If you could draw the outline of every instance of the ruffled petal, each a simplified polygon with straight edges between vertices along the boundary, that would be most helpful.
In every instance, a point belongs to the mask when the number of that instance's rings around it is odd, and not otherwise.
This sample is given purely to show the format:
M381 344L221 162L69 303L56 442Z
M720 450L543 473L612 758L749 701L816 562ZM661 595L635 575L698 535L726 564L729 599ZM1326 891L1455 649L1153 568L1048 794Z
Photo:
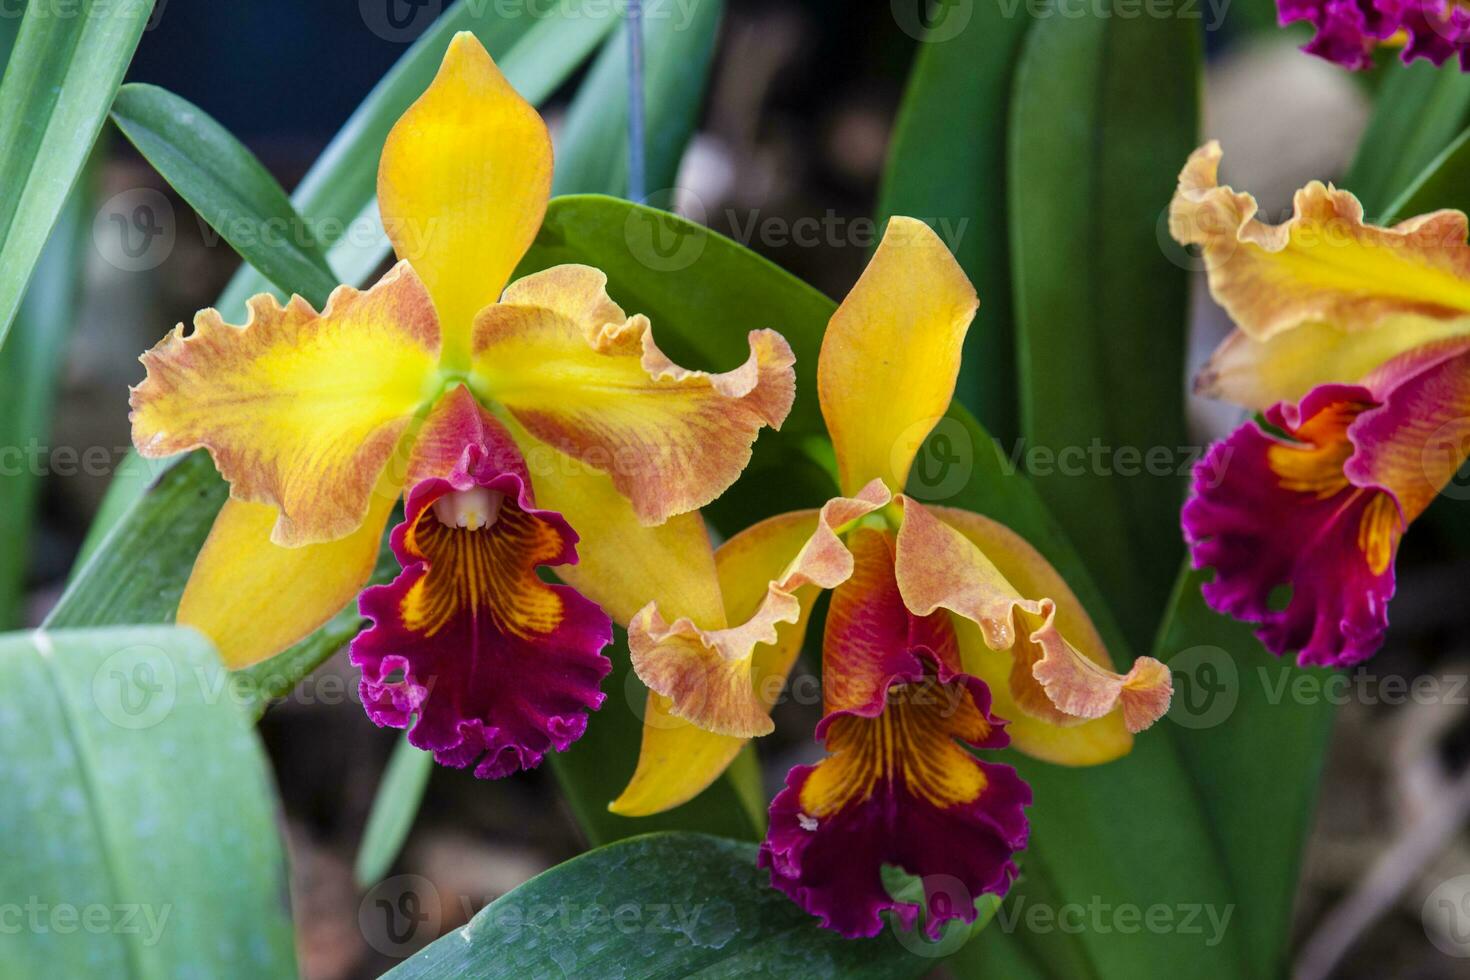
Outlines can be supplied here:
M836 311L825 334L818 365L818 385L822 411L836 451L842 493L851 494L873 479L883 479L891 487L902 488L919 447L950 404L960 364L963 341L979 302L973 287L941 239L921 221L895 215L862 276Z
M1296 193L1293 217L1282 225L1268 225L1256 219L1257 205L1253 196L1217 185L1220 145L1214 141L1194 152L1182 172L1170 210L1170 230L1177 241L1201 246L1211 291L1244 335L1260 342L1303 324L1324 323L1346 332L1374 328L1391 315L1409 313L1439 318L1454 318L1470 312L1470 246L1466 243L1467 219L1460 211L1444 210L1408 219L1388 229L1364 223L1362 206L1352 194L1314 181Z
M973 541L915 501L901 496L903 519L898 532L897 563L898 584L908 609L921 616L943 607L977 624L992 650L1012 650L1018 668L1027 668L1041 690L1037 692L1026 683L1026 669L1013 670L1011 692L1022 710L1054 725L1104 717L1119 707L1130 733L1145 729L1166 712L1172 692L1170 673L1152 657L1139 657L1125 675L1113 672L1109 663L1100 663L1082 653L1063 635L1056 622L1057 604L1053 597L1025 598Z
M495 302L540 228L549 196L552 173L552 146L545 125L535 109L515 92L473 33L460 32L452 39L436 77L420 98L401 116L389 134L380 159L377 189L384 226L399 258L410 261L426 283L444 328L445 362L456 369L467 365L473 319L482 308Z
M925 880L926 933L935 939L948 919L975 920L974 901L984 894L1004 894L1017 874L1013 854L1025 846L1030 832L1023 808L1031 803L1031 791L1011 767L978 760L966 749L1004 746L1003 722L991 715L989 694L983 682L932 664L896 681L878 715L842 710L824 718L816 733L831 754L815 766L795 766L770 807L770 829L757 861L771 872L771 883L830 928L848 937L875 936L883 927L882 912L889 911L904 929L914 925L920 906L894 899L883 885L881 869L888 864ZM962 894L935 884L958 881Z
M1102 717L1081 722L1065 715L1059 724L1055 721L1056 709L1032 673L1037 647L1027 639L1017 646L1024 654L990 648L977 624L956 615L954 622L963 671L984 681L991 691L994 712L1006 720L1012 747L1047 762L1074 766L1095 765L1111 761L1130 752L1134 741L1125 724L1121 707ZM963 509L930 506L932 514L966 537L1022 595L1051 597L1055 605L1055 626L1075 650L1097 665L1111 671L1114 665L1102 638L1085 608L1056 569L1020 535L992 519Z
M1259 412L1278 402L1300 400L1311 388L1330 383L1358 383L1387 361L1426 344L1470 336L1470 317L1443 318L1412 314L1395 314L1384 317L1372 330L1348 330L1322 323L1308 323L1279 333L1265 340L1254 340L1240 331L1233 332L1216 350L1195 380L1196 393L1234 403Z
M733 483L749 460L752 446L762 425L780 428L794 399L794 359L787 341L770 329L750 332L750 357L742 366L719 375L683 369L673 364L656 346L647 317L628 317L606 295L606 276L590 267L570 265L546 270L512 284L501 303L483 310L475 324L473 382L479 391L507 408L535 438L605 473L644 523L654 524L709 503Z
M742 738L709 732L671 714L671 699L650 691L644 722L642 743L636 771L623 793L610 806L611 811L628 816L644 816L672 808L694 797L722 774L748 740ZM726 621L743 622L754 616L768 594L769 582L780 575L813 532L818 512L809 511L777 516L752 526L724 543L716 553L720 590L726 607ZM751 655L749 684L769 712L800 652L812 603L807 595L797 592L802 609L796 622L777 624L775 643L756 645ZM672 610L679 607L661 601L661 605Z
M236 500L270 505L280 511L269 536L277 545L298 546L340 539L362 526L372 504L370 498L401 438L430 392L439 346L438 327L428 294L410 267L402 262L366 293L344 286L334 291L321 314L298 296L283 307L269 294L249 300L249 317L243 328L226 324L215 309L200 312L189 335L182 324L142 358L148 377L131 392L133 439L143 456L161 457L204 446L209 450Z
M394 530L390 543L404 570L392 584L369 589L361 596L361 612L375 623L352 642L351 658L362 669L361 694L369 715L380 725L409 728L409 740L447 766L472 767L480 778L496 778L538 765L548 750L564 750L586 730L587 714L605 699L598 687L612 666L600 652L611 640L611 622L600 608L568 586L545 584L535 572L538 567L575 563L577 535L560 514L536 508L524 477L503 460L514 447L509 435L465 394L453 393L428 421L423 441L441 464L449 459L438 450L455 442L444 430L458 430L464 449L449 471L437 476L427 459L414 464L421 478L408 495L405 521Z
M397 498L394 492L374 494L367 518L348 537L292 549L272 543L270 534L278 512L268 505L226 500L195 563L177 611L177 622L200 631L211 640L226 666L235 671L272 657L305 638L350 604L371 576L379 554L383 533Z
M1265 418L1284 435L1269 434L1251 420L1215 446L1196 469L1191 494L1181 514L1184 533L1196 568L1215 568L1215 578L1201 587L1204 598L1217 611L1259 626L1256 633L1266 647L1279 654L1296 649L1303 665L1350 665L1368 657L1380 646L1387 623L1387 604L1394 591L1392 560L1402 531L1398 507L1391 494L1353 485L1342 470L1353 451L1349 427L1376 403L1370 390L1360 386L1328 385L1314 389L1298 404L1275 405ZM1273 601L1278 588L1291 587L1288 602Z
M1302 50L1356 71L1373 67L1372 51L1397 35L1402 41L1401 59L1406 63L1422 58L1440 66L1453 56L1458 57L1462 70L1470 70L1470 11L1451 0L1278 0L1279 18L1283 25L1299 21L1311 22L1317 33Z
M655 600L643 608L628 625L629 644L634 670L649 689L670 699L670 712L708 731L744 739L772 731L768 705L752 684L752 654L758 645L775 643L779 624L798 622L805 608L800 591L809 586L819 589L832 589L852 575L853 558L837 533L839 529L886 505L891 495L877 479L854 498L836 498L822 507L815 529L780 576L767 584L763 598L748 618L729 628L710 630L683 616L668 623Z

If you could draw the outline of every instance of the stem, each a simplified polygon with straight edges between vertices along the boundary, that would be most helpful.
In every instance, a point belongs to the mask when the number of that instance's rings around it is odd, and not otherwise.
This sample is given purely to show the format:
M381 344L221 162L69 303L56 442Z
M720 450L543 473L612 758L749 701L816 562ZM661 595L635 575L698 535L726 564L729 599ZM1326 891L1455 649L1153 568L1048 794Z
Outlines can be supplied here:
M628 0L627 13L629 64L629 104L628 108L629 168L627 187L629 199L642 204L646 196L645 183L645 145L643 63L643 41L641 0Z

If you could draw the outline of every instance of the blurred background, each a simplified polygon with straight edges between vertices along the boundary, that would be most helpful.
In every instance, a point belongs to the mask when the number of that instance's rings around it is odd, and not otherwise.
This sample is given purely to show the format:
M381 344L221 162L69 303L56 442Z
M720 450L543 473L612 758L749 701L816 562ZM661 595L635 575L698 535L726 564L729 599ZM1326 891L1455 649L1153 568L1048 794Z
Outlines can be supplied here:
M1423 911L1441 883L1470 872L1465 762L1470 753L1470 691L1427 699L1388 695L1387 676L1441 678L1447 691L1470 675L1470 606L1463 599L1470 563L1463 523L1449 500L1407 543L1389 643L1373 664L1377 678L1367 695L1349 693L1340 707L1297 907L1296 932L1305 963L1326 963L1346 951L1335 977L1470 977L1470 968L1431 941ZM868 242L824 239L818 247L768 230L808 221L856 222L872 216L890 132L917 45L882 2L730 0L700 129L682 167L675 201L834 297L841 297L864 265ZM83 222L84 273L81 294L56 297L75 311L53 419L34 426L35 443L46 462L20 620L34 626L55 602L115 465L128 446L127 387L142 377L136 357L175 323L216 300L239 261L116 132L108 131ZM161 84L202 107L243 141L289 190L369 90L432 19L437 2L402 3L392 23L375 10L383 0L325 3L267 0L238 4L160 2L161 14L141 44L127 79ZM395 961L363 936L352 866L371 801L398 733L375 728L350 696L290 698L270 711L261 724L284 801L305 974L318 980L376 975ZM1279 221L1303 181L1341 175L1368 119L1369 83L1297 52L1300 36L1276 29L1270 3L1224 0L1202 7L1210 32L1204 130L1227 146L1228 180L1257 194L1267 215ZM394 872L426 876L445 894L471 897L464 907L445 909L444 931L536 873L577 853L584 846L546 771L491 783L436 766L422 808ZM171 245L136 262L116 262L105 219L142 194L162 195ZM768 786L777 786L792 763L810 758L815 707L782 706L775 736L760 747ZM1198 364L1228 325L1199 289L1191 359ZM1191 423L1201 445L1239 420L1220 405L1193 404ZM97 448L110 465L66 464L59 447ZM340 655L323 668L352 693L356 674ZM580 74L548 105L552 130ZM605 710L621 710L614 691Z

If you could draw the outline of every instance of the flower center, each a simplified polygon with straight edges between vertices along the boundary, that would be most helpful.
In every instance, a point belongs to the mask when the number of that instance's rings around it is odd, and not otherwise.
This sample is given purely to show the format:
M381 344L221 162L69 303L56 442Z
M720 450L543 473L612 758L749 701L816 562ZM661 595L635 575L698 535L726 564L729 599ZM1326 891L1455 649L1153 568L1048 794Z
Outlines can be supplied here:
M448 527L475 530L491 527L496 523L504 498L504 493L482 487L476 487L465 490L448 493L433 502L433 512L440 522Z

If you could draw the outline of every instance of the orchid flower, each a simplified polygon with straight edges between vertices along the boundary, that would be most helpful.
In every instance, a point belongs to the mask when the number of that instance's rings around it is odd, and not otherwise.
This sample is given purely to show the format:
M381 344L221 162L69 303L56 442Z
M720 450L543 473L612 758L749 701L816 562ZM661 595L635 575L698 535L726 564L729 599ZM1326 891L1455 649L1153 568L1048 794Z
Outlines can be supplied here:
M775 516L730 539L713 555L713 575L669 582L676 600L651 602L633 616L628 632L634 670L651 690L638 771L612 810L629 815L650 814L682 802L710 784L749 738L772 730L769 710L801 646L806 616L819 590L833 590L823 645L824 716L815 734L830 753L820 764L796 767L770 808L771 827L760 858L776 886L845 936L873 935L885 909L911 925L919 908L889 897L881 878L882 865L898 865L913 875L954 875L974 895L1004 892L1016 873L1012 855L1027 842L1029 790L1010 766L977 759L967 749L998 749L1009 742L1051 761L1085 765L1118 757L1168 706L1171 679L1161 663L1142 657L1127 674L1118 675L1082 606L1043 557L1009 529L975 513L925 505L899 492L924 439L950 405L963 341L978 304L973 287L940 239L922 222L895 216L867 269L829 323L818 365L819 397L836 455L841 495L819 509ZM929 896L930 932L948 918L974 919L974 907Z
M1190 156L1171 207L1171 230L1179 242L1201 246L1211 291L1237 325L1196 379L1199 391L1264 414L1266 425L1250 420L1214 448L1198 468L1181 520L1195 566L1217 570L1202 594L1216 610L1258 625L1257 636L1275 654L1297 651L1303 665L1352 665L1373 654L1381 644L1394 585L1393 561L1403 532L1455 475L1470 447L1470 260L1466 215L1449 209L1415 217L1388 228L1363 223L1363 206L1349 193L1314 181L1296 194L1293 217L1276 227L1257 220L1255 199L1216 182L1221 150L1212 142ZM1283 586L1291 587L1287 601L1272 601Z
M443 762L495 777L531 765L580 736L610 665L600 651L612 638L608 615L585 595L621 602L638 561L657 561L664 543L704 533L696 509L718 496L742 471L760 427L783 422L795 392L790 348L776 332L752 331L750 360L734 371L713 375L677 367L655 345L647 317L629 316L607 296L605 275L587 266L561 265L506 284L540 228L552 180L552 146L543 120L511 87L472 33L455 36L433 83L393 126L380 159L377 199L399 263L366 292L340 286L319 313L298 296L283 306L268 294L253 297L244 327L228 325L214 309L197 314L191 335L181 325L143 357L148 377L131 394L134 441L148 457L206 447L231 489L183 593L177 619L211 637L229 667L242 668L283 650L337 613L367 583L393 506L406 493L406 516L390 541L403 570L394 583L365 592L360 608L376 624L353 643L366 709L378 724L412 727L409 739ZM545 584L535 570L557 565L567 586Z
M1310 22L1317 32L1303 50L1356 71L1372 67L1374 51L1381 46L1402 46L1401 58L1406 64L1422 57L1439 66L1454 55L1463 70L1470 70L1470 11L1458 0L1278 0L1279 21L1283 26L1300 21Z

